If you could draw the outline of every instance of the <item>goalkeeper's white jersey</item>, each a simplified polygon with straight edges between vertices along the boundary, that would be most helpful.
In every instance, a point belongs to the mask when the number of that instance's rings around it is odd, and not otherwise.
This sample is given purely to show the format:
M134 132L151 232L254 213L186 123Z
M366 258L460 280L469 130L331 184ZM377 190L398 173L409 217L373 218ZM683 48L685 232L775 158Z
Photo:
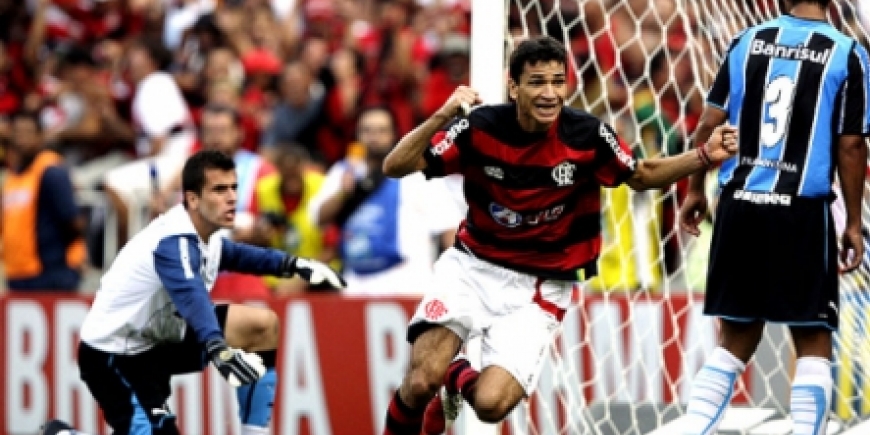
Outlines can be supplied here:
M102 279L93 304L82 326L80 336L82 341L95 348L107 352L122 354L136 354L146 351L159 342L179 341L183 338L186 328L186 321L176 314L176 307L163 284L167 274L184 275L178 278L199 281L210 292L217 276L225 233L221 231L214 234L207 245L200 239L187 212L182 205L177 205L151 223L131 239L121 251ZM161 265L155 258L159 249L164 258L176 258L180 265L177 272Z

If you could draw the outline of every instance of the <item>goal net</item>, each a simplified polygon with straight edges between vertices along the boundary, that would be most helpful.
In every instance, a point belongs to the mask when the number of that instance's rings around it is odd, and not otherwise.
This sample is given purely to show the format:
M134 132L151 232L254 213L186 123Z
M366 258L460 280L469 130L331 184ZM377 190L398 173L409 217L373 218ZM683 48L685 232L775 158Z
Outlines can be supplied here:
M715 345L716 322L701 315L711 221L704 222L700 239L681 233L676 220L679 201L686 187L684 182L661 191L635 192L626 188L602 189L604 244L599 276L583 288L577 308L567 316L535 396L516 409L498 431L507 434L593 434L606 435L668 433L667 424L684 414L691 380ZM569 51L569 104L588 111L609 122L641 158L683 152L703 110L705 94L733 36L746 27L779 16L783 8L776 0L506 0L505 29L506 53L522 38L545 33L564 42ZM835 388L830 433L846 433L861 422L870 409L870 341L866 336L870 320L866 265L859 271L842 277L841 331L835 336ZM794 358L787 331L782 326L769 326L759 350L740 383L721 430L729 433L788 434L788 401ZM834 25L866 44L870 11L851 0L834 0L829 15ZM865 201L865 222L870 213Z

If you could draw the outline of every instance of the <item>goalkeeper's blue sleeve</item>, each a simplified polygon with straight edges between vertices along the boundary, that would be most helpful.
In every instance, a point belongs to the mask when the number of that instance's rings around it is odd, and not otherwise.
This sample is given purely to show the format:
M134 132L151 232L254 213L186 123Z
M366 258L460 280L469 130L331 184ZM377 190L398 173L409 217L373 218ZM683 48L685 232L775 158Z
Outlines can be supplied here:
M223 337L214 311L214 307L200 273L201 255L196 237L192 235L176 235L161 240L154 252L154 267L156 272L174 304L178 312L193 330L199 342L204 343L212 339Z
M281 277L285 275L285 261L288 256L286 253L275 249L265 248L234 242L228 239L223 239L222 248L220 270L224 270L259 275L269 275Z

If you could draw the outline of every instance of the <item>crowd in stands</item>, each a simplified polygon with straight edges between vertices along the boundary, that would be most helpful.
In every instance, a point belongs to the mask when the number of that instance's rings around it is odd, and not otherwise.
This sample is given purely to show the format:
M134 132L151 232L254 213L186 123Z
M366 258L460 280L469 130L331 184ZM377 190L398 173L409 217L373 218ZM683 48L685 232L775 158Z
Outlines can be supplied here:
M469 83L471 0L0 0L0 158L6 171L3 194L3 256L8 290L74 290L79 287L82 267L102 268L105 209L117 216L119 244L132 236L128 229L179 202L180 170L186 156L199 149L219 149L234 156L239 176L238 221L233 238L330 262L344 271L353 294L418 293L433 262L437 251L451 245L453 232L464 212L456 180L384 179L378 160L400 137L440 107L457 85ZM572 104L603 117L644 156L682 151L699 117L709 73L694 70L691 52L711 55L704 47L687 48L704 29L701 18L677 19L676 0L560 2L559 14L546 14L557 0L511 1L509 31L515 38L544 32L564 39L571 54ZM596 289L660 287L663 277L691 263L685 241L675 231L674 216L680 191L632 194L622 188L603 191L605 243L600 277L590 284ZM225 275L215 288L218 297L245 287L250 297L312 291L301 282ZM102 201L75 204L83 191L102 191Z

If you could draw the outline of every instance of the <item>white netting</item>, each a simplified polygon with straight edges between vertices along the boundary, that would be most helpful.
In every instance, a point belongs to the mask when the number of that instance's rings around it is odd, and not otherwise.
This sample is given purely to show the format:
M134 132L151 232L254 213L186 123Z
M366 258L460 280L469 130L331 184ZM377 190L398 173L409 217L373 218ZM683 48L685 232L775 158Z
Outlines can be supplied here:
M513 434L645 434L682 414L690 380L714 345L715 325L700 315L710 231L709 221L703 225L704 236L696 240L680 232L676 224L677 202L685 187L681 183L666 191L636 193L625 188L603 190L605 249L601 261L601 275L583 293L582 307L568 316L552 362L545 369L538 394L512 414L502 431ZM570 52L569 68L573 73L569 103L608 120L642 157L682 152L703 108L703 99L731 38L743 28L780 15L780 3L768 0L508 0L508 51L522 37L545 33L564 41ZM868 269L842 278L841 332L836 337L834 428L855 426L870 409L870 341L865 338L870 322L870 301L864 292ZM725 425L753 427L763 420L787 416L793 353L784 328L769 327L755 360L739 385L734 407L771 411L727 416ZM853 1L834 0L831 9L831 22L865 44L870 14Z

